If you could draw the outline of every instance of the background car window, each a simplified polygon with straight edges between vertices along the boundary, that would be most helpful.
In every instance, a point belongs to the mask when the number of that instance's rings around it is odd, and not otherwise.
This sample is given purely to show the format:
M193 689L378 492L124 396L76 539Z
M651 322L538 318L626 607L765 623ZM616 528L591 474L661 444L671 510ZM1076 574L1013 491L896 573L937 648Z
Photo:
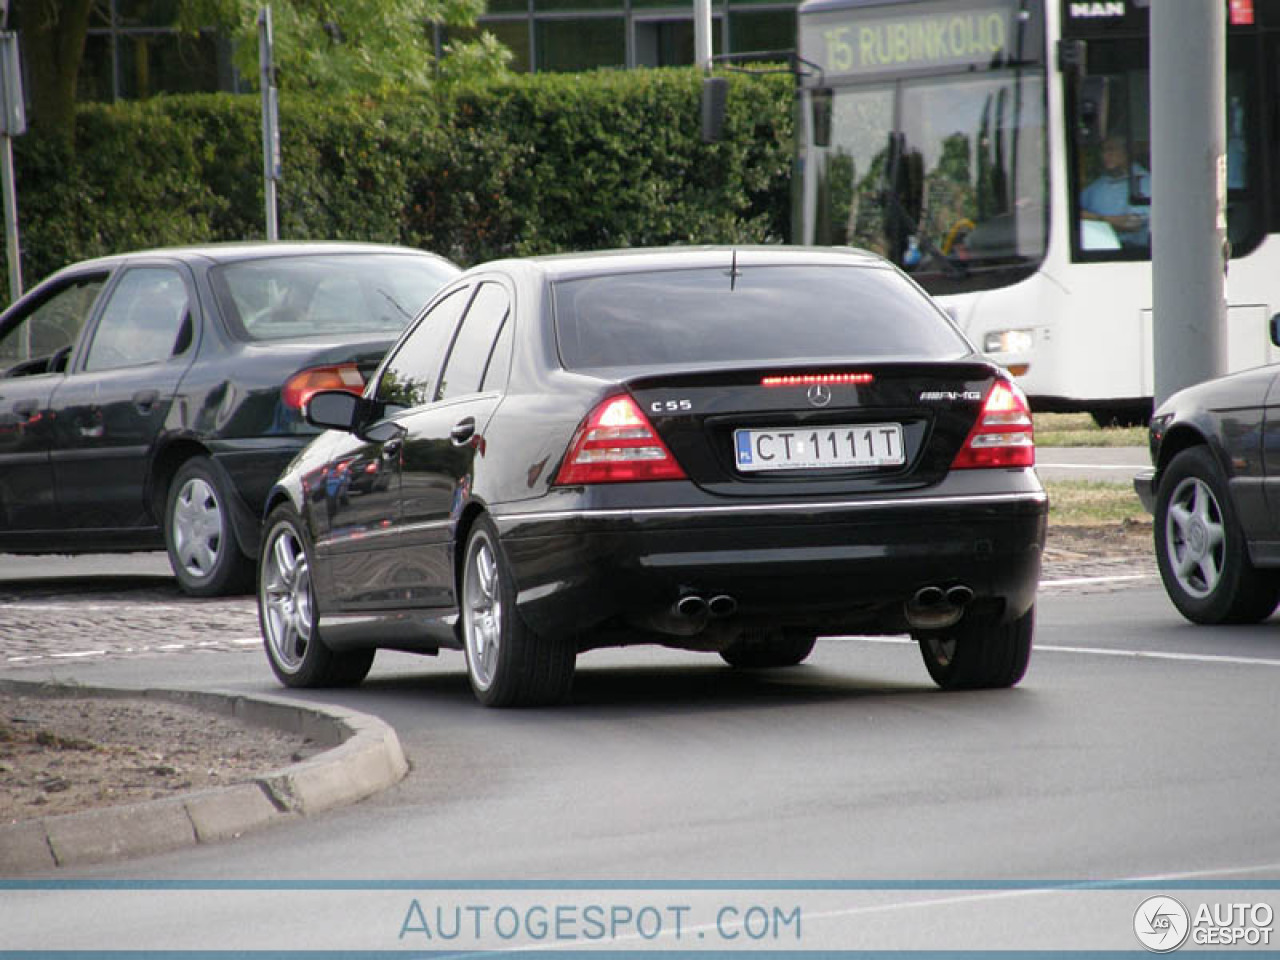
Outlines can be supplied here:
M57 371L65 368L67 357L90 315L93 305L105 282L107 275L97 275L72 282L43 300L0 339L0 374L7 376L30 375Z
M136 268L126 272L110 296L93 336L85 369L97 371L164 361L189 345L191 337L187 288L180 275L169 268Z
M425 256L390 254L335 254L319 256L280 257L232 262L211 270L211 281L221 307L234 332L253 340L270 340L338 333L374 332L383 333L401 331L440 288L458 272L448 262Z
M493 353L496 337L509 313L509 296L499 284L485 282L479 288L452 346L437 393L438 399L478 392Z
M436 379L458 321L469 298L469 287L455 291L437 303L422 318L396 351L381 373L374 399L386 407L397 408L415 407L430 402L435 393Z
M971 347L923 292L897 271L879 267L751 266L738 269L732 279L725 269L673 270L601 276L560 282L554 285L556 330L562 361L568 368L800 359L867 358L952 359L969 354Z

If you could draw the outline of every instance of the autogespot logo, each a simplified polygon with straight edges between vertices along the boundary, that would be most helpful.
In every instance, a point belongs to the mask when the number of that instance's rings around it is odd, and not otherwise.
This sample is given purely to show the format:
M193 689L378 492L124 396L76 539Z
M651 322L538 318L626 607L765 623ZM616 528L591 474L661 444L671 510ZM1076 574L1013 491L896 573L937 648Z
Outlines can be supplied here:
M1176 899L1166 896L1155 896L1144 901L1137 909L1134 919L1134 931L1141 944L1150 951L1158 953L1167 953L1177 949L1186 941L1190 926L1190 917L1184 906Z

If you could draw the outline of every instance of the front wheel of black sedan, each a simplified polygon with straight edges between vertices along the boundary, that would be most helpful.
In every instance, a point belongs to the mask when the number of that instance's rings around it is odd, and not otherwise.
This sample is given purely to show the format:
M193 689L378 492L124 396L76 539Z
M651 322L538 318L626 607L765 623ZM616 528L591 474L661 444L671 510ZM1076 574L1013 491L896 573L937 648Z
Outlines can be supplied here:
M1280 576L1254 567L1249 558L1245 535L1236 515L1222 471L1208 449L1200 445L1178 453L1163 473L1157 493L1154 526L1155 553L1167 595L1186 619L1199 624L1255 623L1272 614L1280 597Z
M318 616L312 583L310 548L299 517L291 507L283 506L273 511L268 519L259 567L258 600L259 618L266 653L273 671L282 684L291 687L328 687L353 686L361 682L368 673L376 653L373 649L339 652L332 651L321 640L317 624Z
M535 706L557 703L566 699L571 688L577 650L564 640L538 635L527 626L516 607L514 582L493 525L487 517L478 518L467 539L461 579L460 611L467 668L472 689L480 702L489 707Z
M232 527L231 493L221 475L207 457L194 457L180 466L170 483L165 514L164 533L171 566L182 590L190 596L206 597L246 592L252 587L252 560L241 552Z
M1012 622L966 616L953 626L944 630L924 631L915 634L927 670L937 685L946 690L1013 687L1023 678L1029 661L1034 631L1034 605Z

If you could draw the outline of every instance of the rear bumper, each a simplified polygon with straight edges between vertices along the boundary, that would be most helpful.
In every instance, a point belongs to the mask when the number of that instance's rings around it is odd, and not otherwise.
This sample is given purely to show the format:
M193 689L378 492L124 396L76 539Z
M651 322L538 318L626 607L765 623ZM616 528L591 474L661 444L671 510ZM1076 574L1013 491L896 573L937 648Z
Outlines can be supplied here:
M1038 582L1048 505L1042 490L993 495L911 497L787 506L746 504L695 508L591 509L495 516L515 580L521 613L535 631L574 634L614 620L643 621L670 609L682 595L731 596L737 603L736 619L750 627L788 626L822 632L899 632L907 628L901 618L902 604L923 586L969 586L975 604L1014 618L1033 604Z

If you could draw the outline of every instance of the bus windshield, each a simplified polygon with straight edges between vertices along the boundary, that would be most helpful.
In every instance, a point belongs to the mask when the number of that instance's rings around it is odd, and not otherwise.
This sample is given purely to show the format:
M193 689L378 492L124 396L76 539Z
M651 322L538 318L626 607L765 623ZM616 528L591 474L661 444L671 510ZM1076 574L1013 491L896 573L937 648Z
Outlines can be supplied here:
M816 244L850 244L880 253L910 273L933 294L1001 286L1033 271L1043 259L1047 243L1048 199L1045 72L1039 37L1030 30L1041 17L1026 15L1026 5L1008 0L968 6L969 14L955 4L925 3L843 10L838 3L818 1L801 7L803 56L822 68L806 84L815 122L801 125L804 176L796 235Z

